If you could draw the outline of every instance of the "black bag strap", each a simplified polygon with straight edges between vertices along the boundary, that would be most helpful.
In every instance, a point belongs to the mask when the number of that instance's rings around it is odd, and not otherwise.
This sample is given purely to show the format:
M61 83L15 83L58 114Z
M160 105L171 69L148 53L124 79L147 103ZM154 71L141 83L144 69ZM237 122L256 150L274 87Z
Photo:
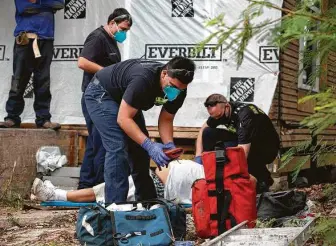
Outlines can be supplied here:
M219 235L220 234L227 230L226 229L226 219L228 216L228 212L231 201L231 195L229 191L225 191L224 186L224 167L229 161L226 155L226 150L225 148L223 149L217 149L215 150L216 160L216 169L215 180L216 186L217 208L217 222Z

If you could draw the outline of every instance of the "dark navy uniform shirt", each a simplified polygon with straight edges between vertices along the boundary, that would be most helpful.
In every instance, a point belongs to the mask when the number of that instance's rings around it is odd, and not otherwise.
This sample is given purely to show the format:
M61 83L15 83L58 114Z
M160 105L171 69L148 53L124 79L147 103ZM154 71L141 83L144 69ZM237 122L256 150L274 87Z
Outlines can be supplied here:
M83 49L80 56L103 67L106 67L113 64L117 63L121 61L121 55L119 49L115 40L108 35L103 26L101 26L89 34L85 41ZM94 75L90 73L84 71L83 79L82 84L82 91L84 92L87 86L90 82Z
M131 59L110 66L103 69L96 73L96 76L100 83L116 102L120 103L123 98L130 106L131 106L139 110L147 110L153 107L156 103L158 97L165 98L160 83L160 74L164 66L162 63L136 59ZM175 114L182 105L186 96L186 91L184 89L174 101L164 103L163 106L166 111L171 114Z
M218 119L216 119L209 117L207 121L207 125L212 128L215 128L221 125L225 125L229 130L231 129L236 132L238 139L238 144L246 144L254 142L255 140L262 144L263 143L267 144L270 141L275 141L279 142L279 138L277 133L271 121L267 115L260 109L256 106L252 104L247 104L236 102L229 102L232 107L232 112L231 117L228 121L224 116Z

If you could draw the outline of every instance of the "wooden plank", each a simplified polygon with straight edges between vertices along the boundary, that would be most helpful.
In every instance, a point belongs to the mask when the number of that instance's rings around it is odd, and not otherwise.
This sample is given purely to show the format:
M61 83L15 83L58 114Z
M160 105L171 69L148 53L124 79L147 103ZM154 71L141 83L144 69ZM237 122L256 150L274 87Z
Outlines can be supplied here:
M283 66L280 70L280 76L282 71L283 74L287 74L292 76L296 78L298 77L298 71L284 67Z
M200 128L201 127L174 127L173 129L174 131L183 132L198 132ZM147 129L149 131L158 131L158 127L156 126L148 126Z
M283 2L283 7L290 10L294 10L295 8L295 6L286 1Z
M293 134L300 134L311 135L311 130L309 129L294 129L292 130Z
M308 154L308 156L296 156L284 167L282 169L280 164L280 168L276 171L279 173L285 173L293 171L297 167L298 163L309 156L310 157ZM310 167L311 163L311 162L310 158L309 158L302 167L301 170L306 169Z
M288 44L287 45L285 48L286 49L288 49L295 52L299 53L299 44L294 42L292 42Z
M329 60L328 61L328 71L335 72L336 72L336 62Z
M294 51L290 49L283 49L283 55L286 55L291 57L292 58L296 59L298 62L299 56L299 55L298 51Z
M288 114L300 116L305 116L305 117L310 115L309 113L300 111L296 109L282 108L281 110L282 114Z
M292 71L296 71L300 70L297 68L299 68L298 66L298 62L295 63L289 62L286 60L281 60L281 64L283 68L284 67L294 70Z
M323 140L321 141L326 140L334 140L336 145L336 136L334 135L321 135L323 134L317 136L317 140L319 141Z
M297 97L298 94L297 89L285 88L285 87L281 89L281 93L285 94L286 95L290 95L296 97Z
M292 115L286 114L282 114L281 117L281 119L289 122L293 122L298 123L302 121L304 117L302 116Z
M296 109L297 107L297 102L292 102L284 101L284 100L280 102L281 106L283 107L292 108Z
M297 102L297 96L290 95L286 94L281 94L281 100L292 102L298 103Z
M281 108L282 107L290 108L294 109L297 109L297 103L290 102L286 101L280 101ZM278 100L273 100L273 103L272 103L274 107L278 107L279 103L278 104Z
M296 68L297 66L298 68L299 60L295 58L293 58L287 55L283 55L282 58L283 61L289 62L293 64L296 64ZM294 70L294 67L293 68Z
M52 184L56 186L69 187L78 187L78 185L79 179L75 178L63 177L45 176L43 176L43 180L50 180Z
M335 84L336 82L336 78L332 77L329 76L328 79L328 83L330 83Z
M66 177L75 178L79 178L80 174L80 167L63 167L58 169L56 169L53 173L52 171L51 176L56 177Z
M306 112L311 114L315 112L314 109L314 108L316 104L315 100L310 100L303 103L298 103L298 105L297 107L299 111ZM302 90L299 90L298 93L298 99L299 99L307 95L307 92Z
M83 160L86 148L86 143L87 137L81 136L79 136L78 143L78 163L83 163Z
M311 136L309 135L295 135L291 134L293 135L283 135L282 134L281 139L283 142L290 141L303 141L310 140L311 138Z
M281 144L282 148L288 148L299 145L300 143L301 145L303 141L293 141L291 142L282 142Z
M297 77L282 73L283 74L280 74L281 84L282 86L286 85L286 83L290 85L285 86L293 89L297 89L298 87L298 79Z
M297 80L295 84L295 82L285 81L287 80L282 80L281 83L282 89L283 87L293 89L297 90L296 89L298 88L297 84Z
M284 0L284 2L286 2L294 6L296 6L296 0Z
M196 139L198 135L198 132L174 132L174 138L178 138L191 139ZM149 133L150 137L155 138L160 138L159 132L157 131L149 131Z
M321 135L335 135L336 137L336 129L331 129L327 128L329 129L323 131Z

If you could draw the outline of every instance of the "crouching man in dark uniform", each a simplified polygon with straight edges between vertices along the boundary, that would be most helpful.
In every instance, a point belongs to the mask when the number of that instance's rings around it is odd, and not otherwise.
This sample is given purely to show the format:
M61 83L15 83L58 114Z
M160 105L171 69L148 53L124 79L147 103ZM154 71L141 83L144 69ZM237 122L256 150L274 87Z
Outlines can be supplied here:
M258 179L257 188L257 193L268 191L269 187L273 184L273 180L266 166L274 161L278 153L280 143L278 135L269 117L260 109L256 105L236 102L228 102L226 98L220 94L212 94L206 100L204 104L210 116L200 130L196 144L196 154L195 161L201 164L201 153L204 151L213 151L217 145L228 147L239 146L243 148L247 158L249 173Z
M131 167L132 175L136 189L136 200L148 199L157 197L153 181L149 174L149 156L159 166L166 166L170 160L162 150L175 148L173 141L173 122L175 114L182 105L186 96L187 85L192 82L195 68L194 62L187 58L175 57L166 64L135 59L129 60L112 65L97 72L85 91L84 96L87 110L102 139L103 145L106 151L104 167L105 191L105 201L109 203L122 202L126 201L129 186L128 182L129 166ZM159 106L163 105L159 116L158 125L159 133L163 144L154 142L149 139L142 110L148 110L155 105Z

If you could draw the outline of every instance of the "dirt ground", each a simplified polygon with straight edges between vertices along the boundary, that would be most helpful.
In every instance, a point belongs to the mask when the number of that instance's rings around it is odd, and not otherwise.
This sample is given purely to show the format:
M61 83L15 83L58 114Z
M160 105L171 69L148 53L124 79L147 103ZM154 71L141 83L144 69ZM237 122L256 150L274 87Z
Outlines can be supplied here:
M21 210L5 207L0 207L0 246L9 246L13 245L22 246L27 245L50 246L75 246L80 245L75 238L75 225L77 217L77 210L54 210L50 209L46 210L41 210L35 209L30 206L27 207ZM324 216L336 218L336 202L335 197L327 198L323 195L326 192L322 192L329 186L322 185L314 185L308 188L299 189L307 193L308 199L312 201L311 207L312 212L319 213ZM193 225L189 214L187 240L197 241L198 243L202 242L195 236ZM311 242L306 245L317 245Z
M50 210L38 210L34 209L17 211L7 208L0 208L0 246L20 245L57 246L75 246L80 245L75 238L75 226L77 214L77 210L62 210L58 211Z

